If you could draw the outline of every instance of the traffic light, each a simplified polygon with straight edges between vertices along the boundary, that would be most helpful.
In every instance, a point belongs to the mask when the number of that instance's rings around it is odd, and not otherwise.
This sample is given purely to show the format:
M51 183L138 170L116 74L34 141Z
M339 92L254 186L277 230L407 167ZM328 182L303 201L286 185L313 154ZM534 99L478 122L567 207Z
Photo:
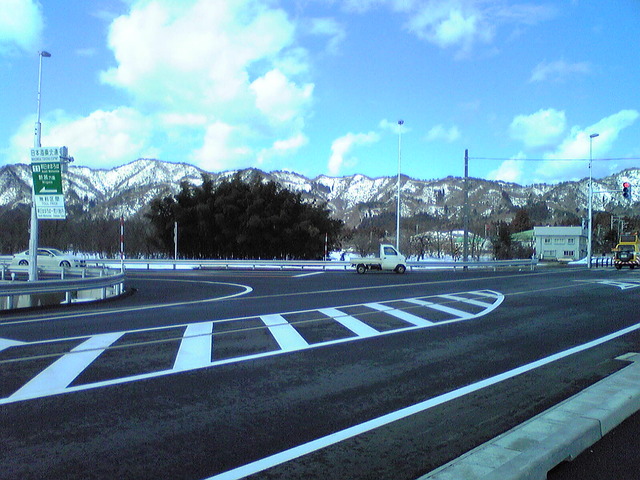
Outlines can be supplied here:
M631 191L631 186L630 182L626 181L622 183L622 193L624 198L627 199L631 199L632 192Z

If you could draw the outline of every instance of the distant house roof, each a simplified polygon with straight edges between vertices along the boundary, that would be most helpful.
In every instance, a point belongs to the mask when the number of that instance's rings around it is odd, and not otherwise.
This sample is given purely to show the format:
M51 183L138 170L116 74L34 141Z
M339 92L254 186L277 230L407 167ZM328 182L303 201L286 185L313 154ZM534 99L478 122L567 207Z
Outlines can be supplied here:
M534 230L532 229L520 232L515 233L511 235L511 239L514 241L521 242L521 243L532 242L534 237Z
M534 226L534 236L575 236L586 235L585 229L581 226Z

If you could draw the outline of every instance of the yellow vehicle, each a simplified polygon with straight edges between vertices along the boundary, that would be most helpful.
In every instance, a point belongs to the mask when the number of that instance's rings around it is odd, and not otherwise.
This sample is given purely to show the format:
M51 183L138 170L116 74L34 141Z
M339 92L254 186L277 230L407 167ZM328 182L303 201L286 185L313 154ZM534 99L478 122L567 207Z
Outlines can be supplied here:
M621 234L620 241L613 250L614 254L614 265L616 269L620 269L624 266L628 266L633 270L636 266L640 267L640 244L639 235L637 232L632 234Z

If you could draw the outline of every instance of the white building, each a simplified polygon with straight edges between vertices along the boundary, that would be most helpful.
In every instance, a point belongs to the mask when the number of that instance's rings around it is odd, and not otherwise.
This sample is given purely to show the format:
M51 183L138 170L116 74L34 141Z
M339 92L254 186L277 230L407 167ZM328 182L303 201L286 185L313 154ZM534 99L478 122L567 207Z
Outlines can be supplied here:
M581 226L536 226L534 229L536 255L539 260L557 260L558 258L567 257L577 260L584 258L587 254L588 233L586 228Z

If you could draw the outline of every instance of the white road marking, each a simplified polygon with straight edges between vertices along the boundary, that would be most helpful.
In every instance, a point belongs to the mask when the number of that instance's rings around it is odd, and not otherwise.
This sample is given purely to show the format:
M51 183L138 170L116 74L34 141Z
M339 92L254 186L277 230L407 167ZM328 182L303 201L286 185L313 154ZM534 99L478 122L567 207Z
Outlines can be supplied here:
M302 349L312 349L349 342L360 339L387 335L468 320L484 316L499 306L505 298L501 293L488 290L463 293L483 296L493 299L493 303L482 311L464 318L455 318L434 323L430 322L418 326L411 322L408 326L381 332L356 318L344 313L340 308L354 307L362 304L314 310L321 312L347 328L357 336L336 339L312 344L308 344L295 328L287 322L283 315L301 312L288 312L279 315L251 316L217 320L209 322L199 322L192 327L188 324L125 331L104 335L97 335L87 340L87 336L54 339L31 342L19 342L20 345L42 345L65 341L84 340L83 344L70 351L11 396L0 399L0 405L41 397L87 390L165 376L199 368L205 368L264 358ZM160 331L184 326L185 330L178 355L182 358L174 360L174 367L170 369L116 378L77 385L69 384L104 351L108 348L107 335L113 335L114 341L121 336L132 333ZM211 341L207 342L205 338L212 339L215 334L203 325L219 323L239 322L257 318L266 318L267 327L282 349L206 362L206 357L210 358ZM46 378L61 378L47 385ZM14 340L4 340L14 346ZM1 360L0 366L4 363L13 360ZM67 371L67 363L73 367ZM378 304L383 308L387 308L383 303ZM78 356L77 361L69 357Z
M25 343L23 342L8 339L0 338L0 351L10 347L20 345Z
M486 302L481 301L474 299L467 298L456 295L439 295L439 297L455 301L477 306L484 308L491 306L491 304Z
M188 324L181 342L173 367L174 370L189 370L210 365L212 357L213 321L207 322Z
M376 303L367 303L363 305L368 307L388 314L419 327L425 327L434 325L434 322L425 319L409 313L402 310L396 309L382 304Z
M306 443L247 464L225 472L209 477L204 480L236 480L268 469L348 439L394 422L425 411L437 406L499 383L544 366L572 355L600 345L640 329L640 323L586 343L560 352L491 377L448 392L427 400L364 422Z
M320 271L318 272L313 272L300 274L294 275L293 274L292 278L298 278L316 275L319 275L324 273L326 272Z
M640 287L639 283L624 282L620 281L606 280L600 280L596 283L607 285L615 286L623 290L629 289L636 288Z
M447 306L439 304L418 299L407 299L408 302L423 306L446 313L458 318L465 319L473 318L476 315L464 311Z
M92 336L84 342L74 348L68 353L64 355L32 379L12 395L9 398L15 401L24 398L33 398L45 393L54 392L63 390L90 364L107 348L124 335L123 331Z
M367 324L350 315L347 314L335 308L322 308L324 309L319 309L320 313L329 316L359 337L372 337L380 334L380 332Z
M272 315L264 315L260 317L267 327L280 347L284 351L289 351L302 349L310 347L308 343L299 333L282 315L276 314Z
M233 294L199 300L149 305L134 307L114 308L93 312L86 312L55 315L54 316L44 317L38 315L34 318L23 320L7 321L2 323L3 326L9 325L35 323L40 322L71 318L77 318L80 314L83 318L95 316L112 315L118 313L125 313L139 311L159 309L191 305L203 304L227 300L251 293L253 288L245 285L225 282L198 281L192 280L176 280L175 282L221 285L236 287L241 288L243 291ZM162 281L171 282L175 280L154 279L156 281Z

